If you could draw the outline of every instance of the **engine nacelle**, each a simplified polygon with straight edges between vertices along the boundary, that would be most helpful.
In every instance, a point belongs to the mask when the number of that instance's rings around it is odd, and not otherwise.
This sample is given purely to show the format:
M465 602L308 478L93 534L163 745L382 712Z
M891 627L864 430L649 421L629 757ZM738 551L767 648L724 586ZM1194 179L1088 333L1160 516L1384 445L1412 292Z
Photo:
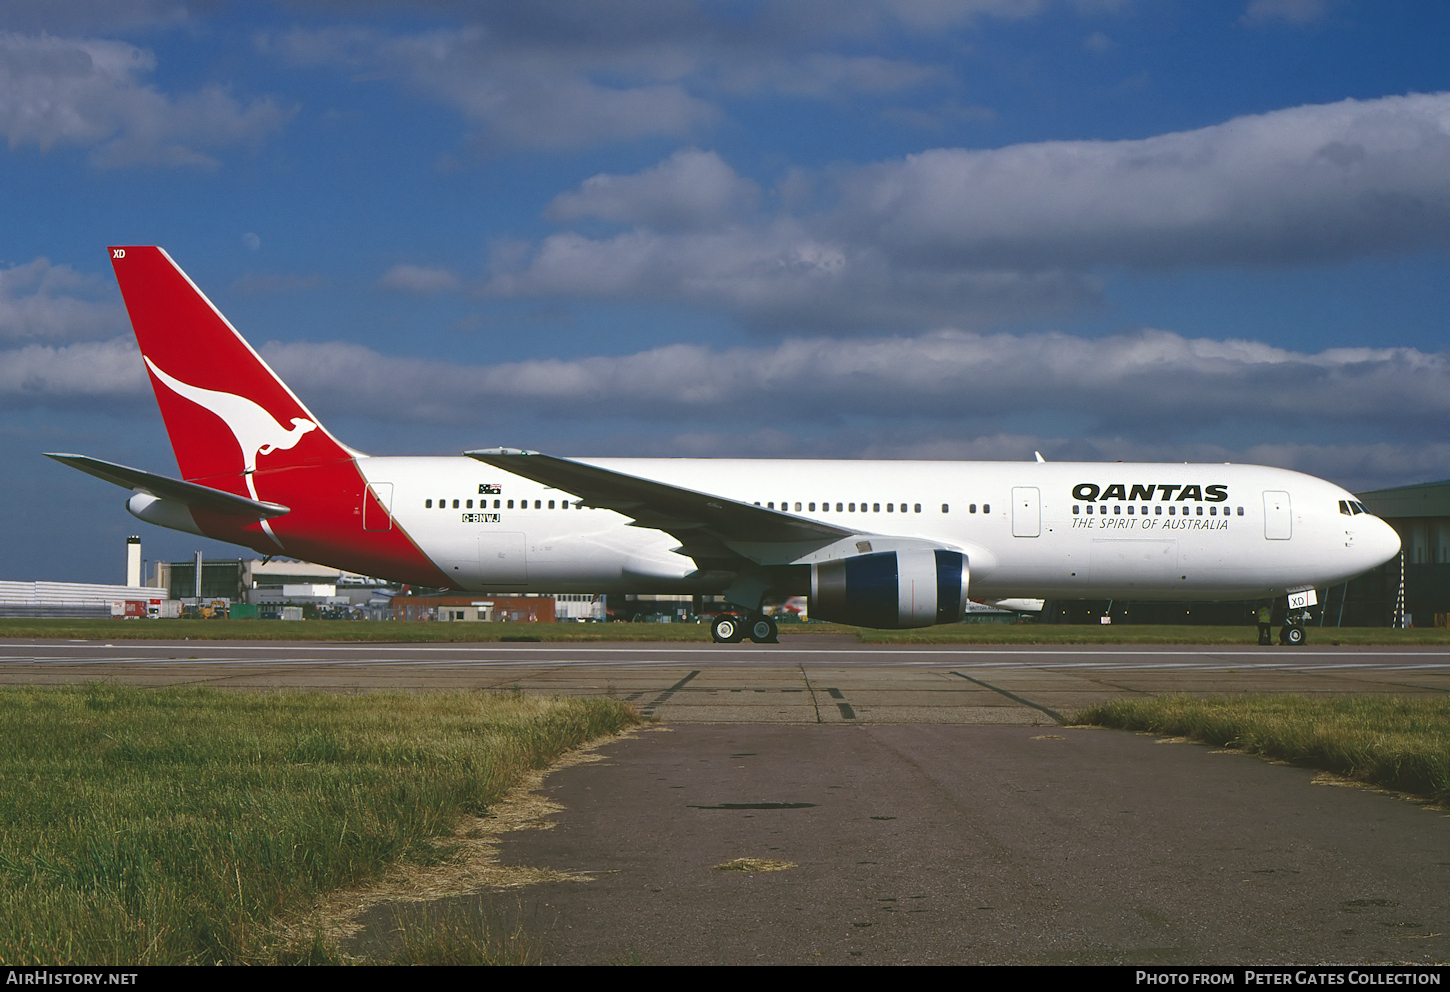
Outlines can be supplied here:
M958 622L964 617L968 595L969 571L967 558L963 553L939 549L915 549L870 553L811 565L810 618L883 629L911 628Z
M207 536L196 524L189 507L182 503L138 492L127 501L127 509L134 516L143 521L157 525L202 536Z

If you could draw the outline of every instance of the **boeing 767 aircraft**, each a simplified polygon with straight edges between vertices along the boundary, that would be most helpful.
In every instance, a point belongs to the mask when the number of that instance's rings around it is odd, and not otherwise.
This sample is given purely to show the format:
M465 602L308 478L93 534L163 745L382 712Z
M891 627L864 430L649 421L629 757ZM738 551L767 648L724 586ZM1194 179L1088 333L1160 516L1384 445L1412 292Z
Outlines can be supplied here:
M1313 602L1313 591L1366 572L1399 552L1399 536L1337 485L1293 471L1249 465L1184 464L686 459L568 459L500 446L451 457L368 456L335 439L160 247L111 247L112 263L183 478L174 479L79 455L50 454L68 465L136 492L126 506L140 520L248 547L262 555L284 555L402 582L472 592L611 592L721 594L737 611L715 618L716 641L775 640L775 624L759 612L769 599L808 594L810 617L878 628L920 627L961 621L969 595L990 602L1016 598L1251 599L1289 596L1294 607Z

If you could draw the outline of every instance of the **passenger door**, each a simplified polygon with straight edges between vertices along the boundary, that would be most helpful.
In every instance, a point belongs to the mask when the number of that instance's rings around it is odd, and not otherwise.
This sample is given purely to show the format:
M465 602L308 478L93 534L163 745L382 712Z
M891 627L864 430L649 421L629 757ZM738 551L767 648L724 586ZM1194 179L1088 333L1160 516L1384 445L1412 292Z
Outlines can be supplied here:
M1263 495L1265 538L1269 540L1287 540L1291 538L1292 530L1292 516L1290 494L1284 491L1265 491Z
M391 529L391 504L393 497L393 483L378 482L368 484L363 496L362 523L364 531L387 531Z
M1040 535L1040 495L1038 487L1013 487L1012 492L1012 532L1014 537L1025 537L1034 538Z

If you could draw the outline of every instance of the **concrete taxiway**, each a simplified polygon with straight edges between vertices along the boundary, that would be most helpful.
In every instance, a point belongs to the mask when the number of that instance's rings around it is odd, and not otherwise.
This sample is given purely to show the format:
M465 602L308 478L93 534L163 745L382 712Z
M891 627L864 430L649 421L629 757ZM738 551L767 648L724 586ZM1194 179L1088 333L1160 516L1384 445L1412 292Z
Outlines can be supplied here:
M387 939L403 915L432 912L520 924L550 963L771 964L1177 964L1426 963L1450 960L1450 820L1445 811L1354 788L1329 787L1316 772L1105 729L996 726L663 725L602 747L602 762L555 771L541 791L563 809L546 818L553 828L505 834L503 863L558 872L568 879L412 907L380 906L368 911L362 943ZM778 862L771 871L719 868L741 858Z
M142 685L202 684L231 689L309 688L330 691L450 688L518 688L530 692L608 695L634 702L649 717L676 723L719 723L1036 725L1060 722L1075 709L1114 698L1172 692L1207 694L1251 692L1433 694L1450 691L1450 648L1099 646L866 645L840 635L792 635L776 646L649 642L420 644L161 641L0 641L0 684L56 683L103 679Z
M556 963L1184 963L1445 962L1450 954L1450 815L1398 797L1342 786L1330 776L1147 736L1066 726L1076 708L1108 699L1169 692L1437 695L1450 691L1450 651L1442 648L1107 646L862 645L848 637L794 635L777 645L626 643L379 644L367 643L0 641L0 685L103 680L149 686L194 684L253 691L305 688L336 692L469 687L615 696L660 721L601 748L603 761L563 768L547 778L543 792L561 807L538 829L505 835L504 864L550 869L575 878L426 904L382 905L369 911L360 945L389 942L400 913L480 914L491 926L520 927ZM732 871L716 867L742 857L780 862L778 871Z

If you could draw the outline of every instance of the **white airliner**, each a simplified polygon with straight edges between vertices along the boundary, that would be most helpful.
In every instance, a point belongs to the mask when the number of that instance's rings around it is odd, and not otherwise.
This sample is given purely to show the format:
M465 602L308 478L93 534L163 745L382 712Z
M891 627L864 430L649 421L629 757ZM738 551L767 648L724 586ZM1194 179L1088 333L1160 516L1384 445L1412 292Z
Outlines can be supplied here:
M774 623L759 614L764 601L808 594L811 617L883 629L959 622L968 600L1042 599L1239 600L1289 596L1290 607L1313 604L1314 589L1340 583L1385 562L1399 551L1398 535L1338 486L1297 472L1249 465L1183 464L675 459L567 459L509 448L486 448L454 457L375 457L348 448L327 431L162 249L112 247L113 265L179 466L181 481L70 453L49 456L136 492L126 505L144 521L240 545L413 584L475 592L612 592L720 594L739 611L715 619L717 641L775 640Z

